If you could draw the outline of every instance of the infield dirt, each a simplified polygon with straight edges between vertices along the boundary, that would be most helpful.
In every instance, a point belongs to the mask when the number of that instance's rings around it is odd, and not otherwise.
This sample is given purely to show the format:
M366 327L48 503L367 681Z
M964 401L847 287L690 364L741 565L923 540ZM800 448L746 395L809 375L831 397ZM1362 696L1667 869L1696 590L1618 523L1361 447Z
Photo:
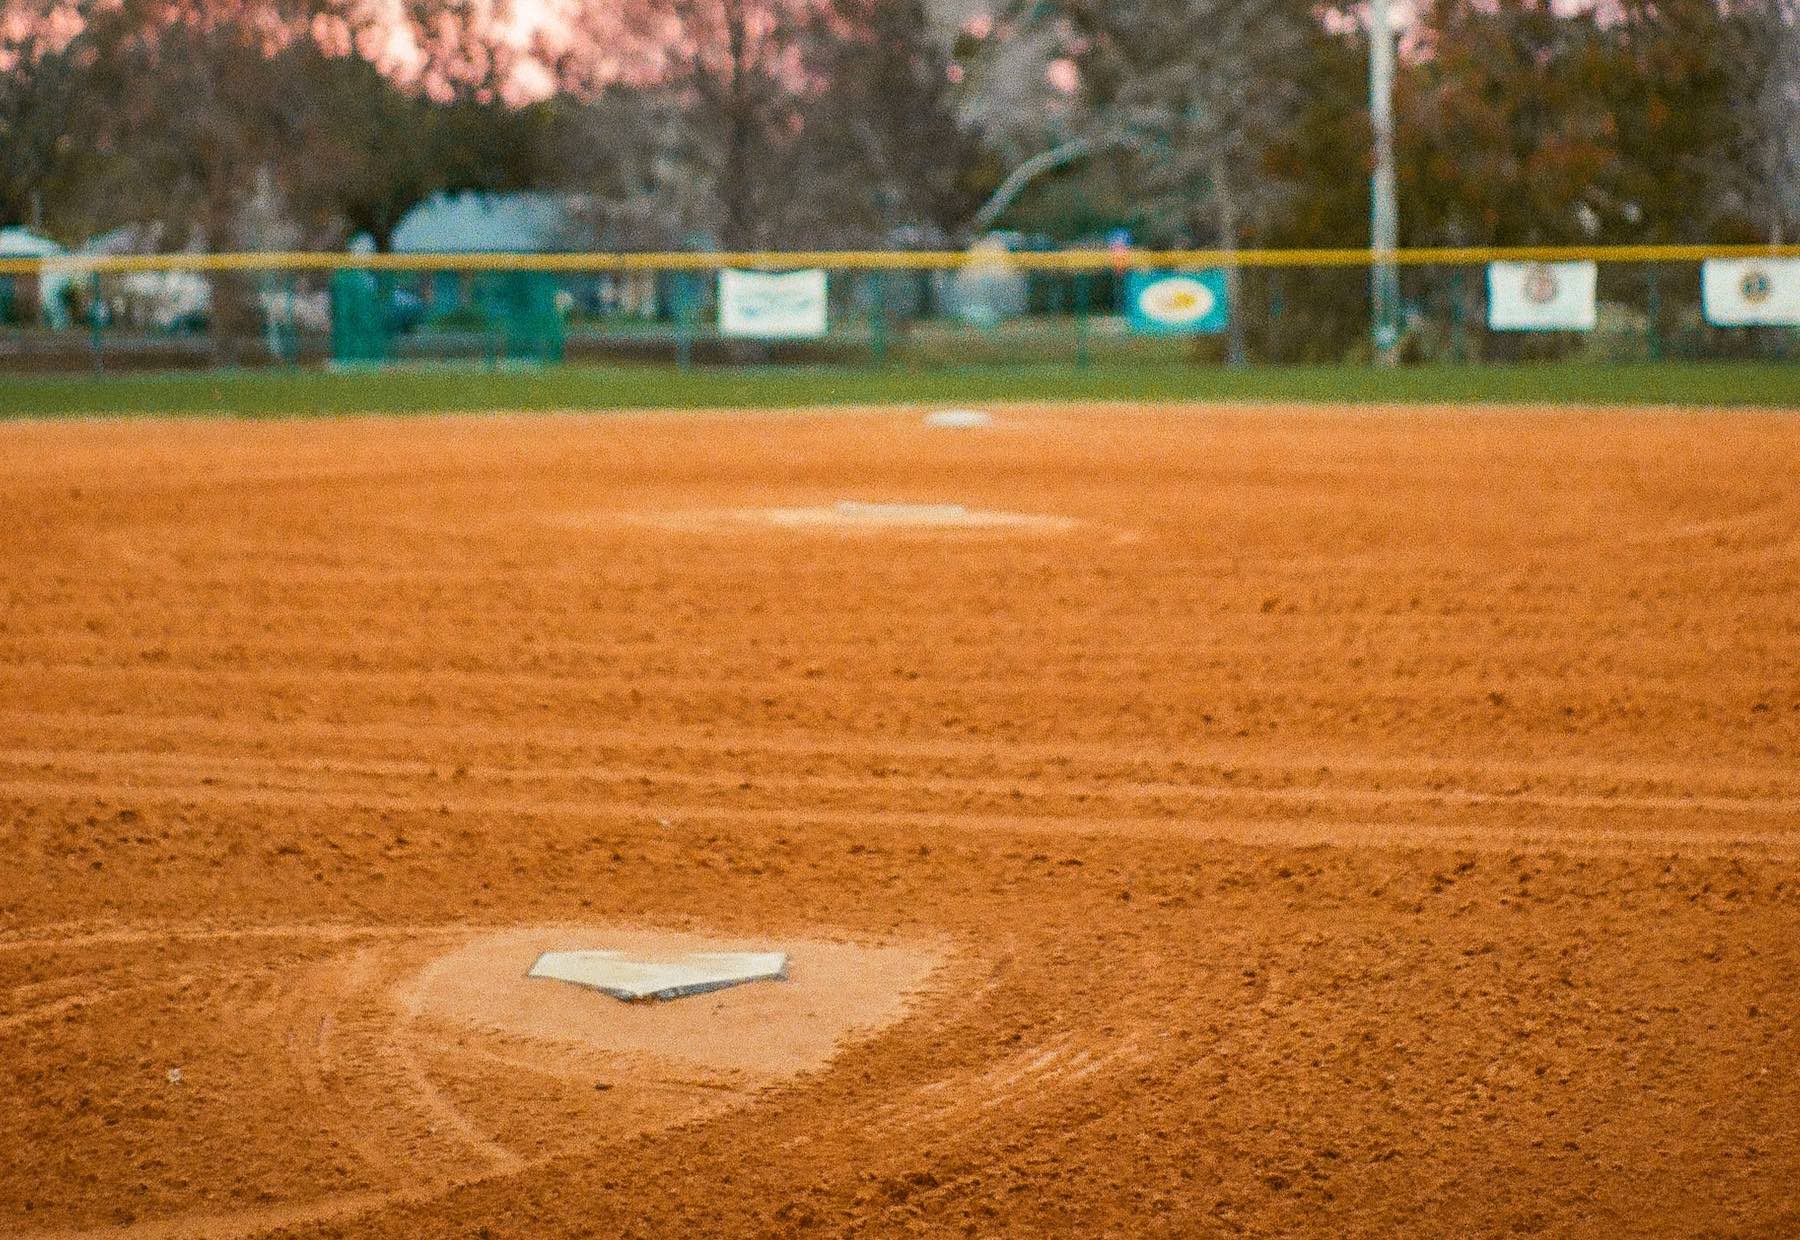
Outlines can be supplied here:
M979 430L931 429L914 409L800 415L17 423L0 426L0 809L7 859L0 893L0 1235L50 1237L1031 1235L1791 1237L1800 1229L1800 422L1784 415L1524 410L1016 408ZM548 1018L514 970L544 945L603 947L763 946L791 953L795 976L658 1009L547 985ZM831 521L868 505L932 505L1008 521Z

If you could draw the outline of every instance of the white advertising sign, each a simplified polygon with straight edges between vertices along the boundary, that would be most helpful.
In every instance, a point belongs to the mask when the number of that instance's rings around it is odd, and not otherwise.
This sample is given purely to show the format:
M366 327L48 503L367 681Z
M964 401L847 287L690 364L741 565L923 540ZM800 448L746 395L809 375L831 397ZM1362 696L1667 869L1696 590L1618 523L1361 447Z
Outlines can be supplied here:
M763 339L817 338L827 333L827 276L823 270L808 270L783 273L725 270L719 274L719 328L724 336Z
M1488 312L1490 329L1498 331L1590 331L1597 323L1597 263L1584 261L1548 263L1524 262L1495 262L1488 265Z
M1800 325L1800 259L1708 259L1702 266L1702 299L1706 320L1716 326Z

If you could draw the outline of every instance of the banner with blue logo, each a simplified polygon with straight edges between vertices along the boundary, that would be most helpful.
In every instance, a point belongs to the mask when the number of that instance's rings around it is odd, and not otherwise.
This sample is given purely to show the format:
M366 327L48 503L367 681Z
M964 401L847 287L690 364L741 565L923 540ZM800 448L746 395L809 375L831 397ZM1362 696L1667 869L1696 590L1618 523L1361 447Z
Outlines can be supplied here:
M719 327L721 336L770 340L823 337L828 331L827 273L821 269L776 273L727 269L720 271L718 279Z
M1131 330L1138 334L1171 335L1214 334L1225 332L1229 323L1226 271L1214 268L1187 272L1132 271L1127 275L1126 290L1127 320Z

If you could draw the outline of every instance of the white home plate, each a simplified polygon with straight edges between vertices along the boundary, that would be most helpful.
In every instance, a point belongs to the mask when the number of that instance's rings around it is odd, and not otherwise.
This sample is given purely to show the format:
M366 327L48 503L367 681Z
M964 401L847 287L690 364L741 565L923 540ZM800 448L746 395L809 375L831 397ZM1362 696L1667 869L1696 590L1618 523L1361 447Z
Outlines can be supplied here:
M785 953L698 953L663 959L630 958L619 951L544 951L528 971L527 977L562 981L593 988L623 1000L670 999L712 991L752 981L785 978L787 959Z
M991 415L981 411L961 409L934 411L925 417L925 424L933 427L963 429L981 428L991 425L992 421Z

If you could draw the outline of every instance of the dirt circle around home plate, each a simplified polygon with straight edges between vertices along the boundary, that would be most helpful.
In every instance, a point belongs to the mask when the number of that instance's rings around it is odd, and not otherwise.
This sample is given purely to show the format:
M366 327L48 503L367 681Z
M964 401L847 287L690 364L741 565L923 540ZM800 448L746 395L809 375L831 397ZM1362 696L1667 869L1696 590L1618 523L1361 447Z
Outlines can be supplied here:
M943 961L926 949L799 940L770 943L607 927L512 929L476 938L426 965L401 990L398 1001L411 1019L434 1021L488 1034L591 1051L606 1057L679 1063L695 1071L766 1082L824 1065L842 1043L872 1034L900 1017L908 999ZM545 951L613 950L633 959L656 960L714 951L784 951L788 957L786 976L677 999L624 1002L588 987L526 976L533 962Z

